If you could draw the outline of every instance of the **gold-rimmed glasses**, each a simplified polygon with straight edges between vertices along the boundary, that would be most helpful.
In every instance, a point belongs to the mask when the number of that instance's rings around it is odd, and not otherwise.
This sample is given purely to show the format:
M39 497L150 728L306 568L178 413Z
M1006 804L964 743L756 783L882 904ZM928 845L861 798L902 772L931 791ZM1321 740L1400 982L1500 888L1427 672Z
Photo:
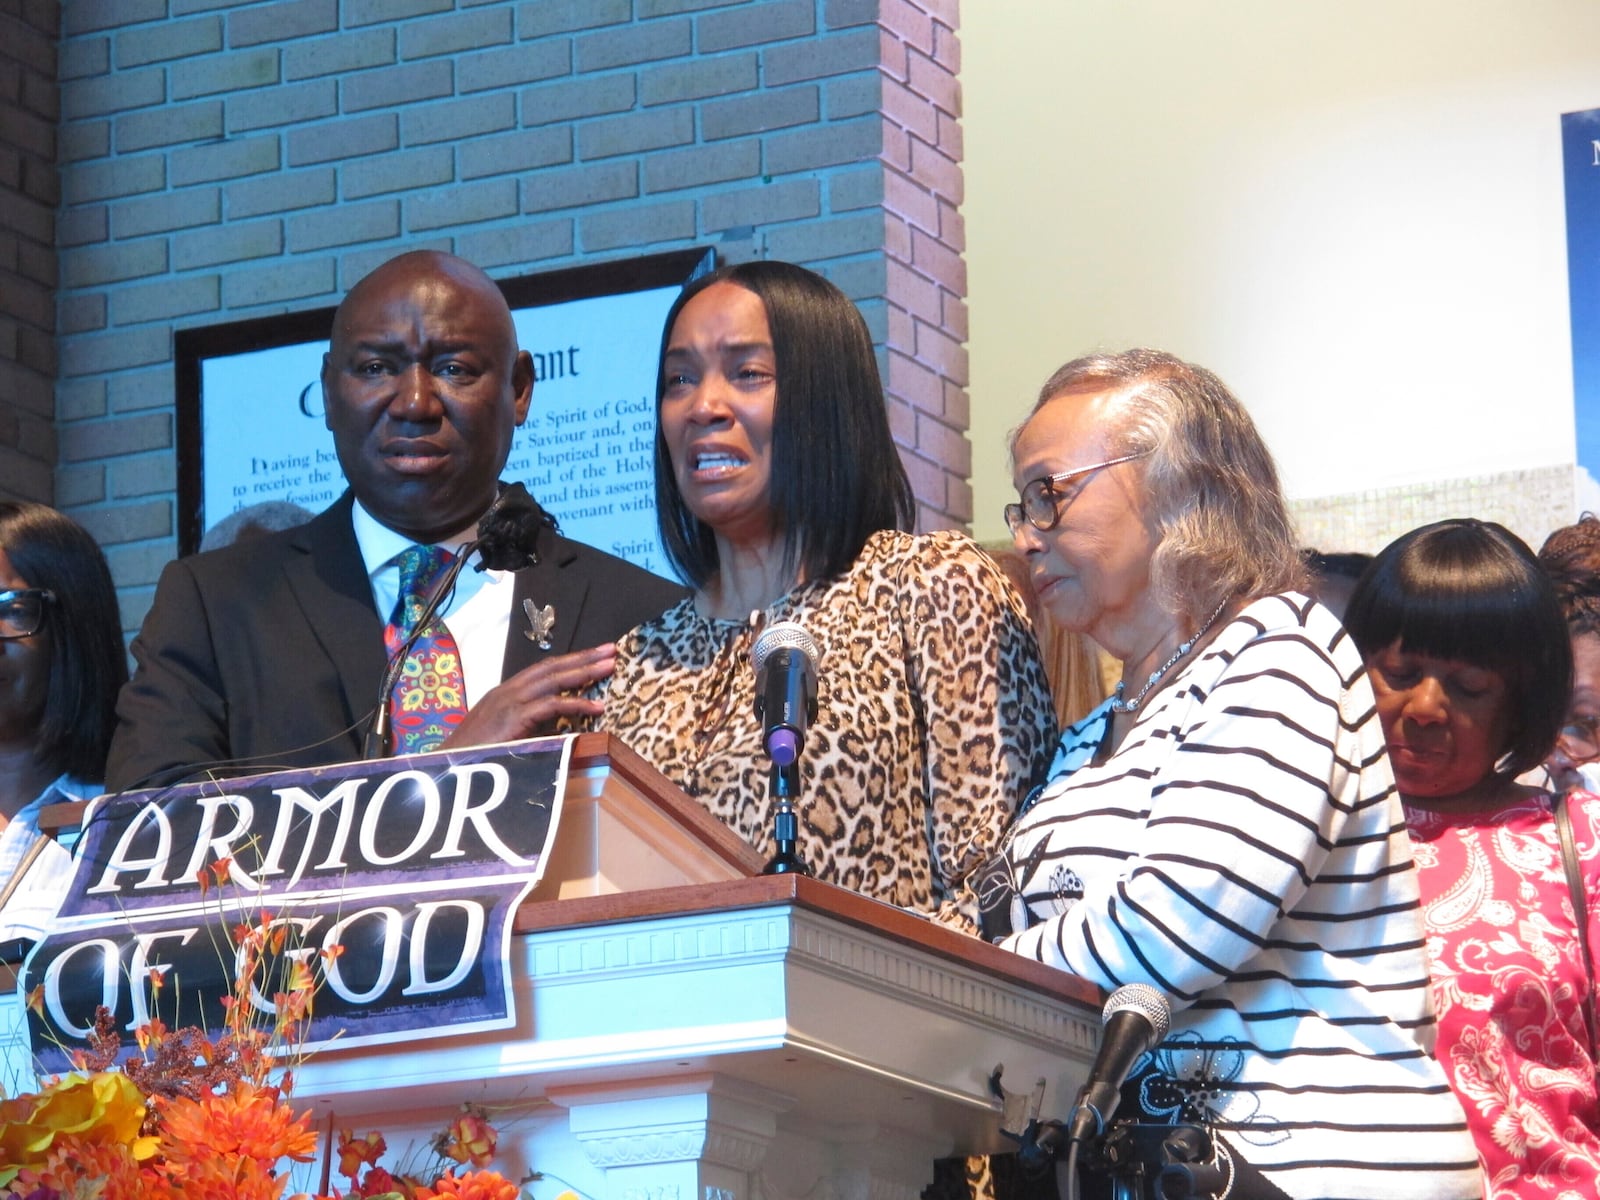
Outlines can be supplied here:
M1003 510L1007 527L1014 536L1024 520L1041 532L1046 532L1056 527L1066 506L1082 487L1069 490L1062 487L1071 480L1089 476L1102 469L1147 456L1151 451L1145 450L1086 466L1036 478L1027 482L1020 490L1020 502L1008 503Z

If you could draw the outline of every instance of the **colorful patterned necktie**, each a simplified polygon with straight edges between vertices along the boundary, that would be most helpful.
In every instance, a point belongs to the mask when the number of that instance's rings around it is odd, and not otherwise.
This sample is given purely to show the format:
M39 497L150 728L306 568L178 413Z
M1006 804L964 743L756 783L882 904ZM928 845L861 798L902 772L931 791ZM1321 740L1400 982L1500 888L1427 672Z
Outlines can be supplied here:
M389 700L394 755L420 753L436 749L466 715L465 686L457 644L442 620L436 618L419 636L408 653ZM387 654L394 656L419 621L434 585L448 568L454 556L437 546L413 545L399 555L400 583L396 607L384 632Z

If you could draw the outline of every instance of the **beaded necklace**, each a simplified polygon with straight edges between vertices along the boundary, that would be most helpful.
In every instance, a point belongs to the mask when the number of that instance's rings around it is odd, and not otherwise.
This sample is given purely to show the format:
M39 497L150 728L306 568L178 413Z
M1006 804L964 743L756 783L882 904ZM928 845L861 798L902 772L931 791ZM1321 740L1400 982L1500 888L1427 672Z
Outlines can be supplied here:
M1111 711L1117 713L1129 713L1137 711L1146 696L1172 667L1190 651L1216 621L1231 598L1225 598L1194 635L1182 643L1167 661L1150 674L1143 688L1130 700L1124 700L1125 680L1119 680L1109 704Z

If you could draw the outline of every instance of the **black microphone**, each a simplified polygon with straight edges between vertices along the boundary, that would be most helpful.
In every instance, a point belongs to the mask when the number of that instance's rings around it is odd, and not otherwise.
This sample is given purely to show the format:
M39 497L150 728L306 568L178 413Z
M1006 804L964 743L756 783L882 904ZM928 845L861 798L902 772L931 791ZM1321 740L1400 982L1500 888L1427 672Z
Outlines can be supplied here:
M756 672L755 714L763 723L763 747L774 765L781 768L794 765L804 745L806 731L817 710L816 687L819 652L816 643L800 624L786 621L769 625L757 636L751 651L751 660Z
M1079 1094L1068 1125L1068 1140L1082 1144L1103 1133L1115 1114L1120 1098L1121 1088L1135 1062L1166 1036L1171 1020L1171 1004L1157 988L1144 983L1131 983L1114 990L1101 1011L1105 1034L1085 1084Z

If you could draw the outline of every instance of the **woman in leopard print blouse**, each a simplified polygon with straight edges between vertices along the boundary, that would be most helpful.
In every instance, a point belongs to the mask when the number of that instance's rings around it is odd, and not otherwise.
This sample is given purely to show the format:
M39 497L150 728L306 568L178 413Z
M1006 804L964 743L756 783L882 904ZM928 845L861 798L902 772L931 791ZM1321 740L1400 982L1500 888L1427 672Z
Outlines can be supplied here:
M687 287L668 315L659 376L655 459L658 514L669 557L695 590L690 598L621 639L603 723L765 854L772 851L772 801L748 655L759 625L780 620L802 624L819 646L818 708L801 756L800 851L817 877L972 930L978 910L969 877L998 842L1015 808L1041 771L1054 733L1051 701L1033 633L1015 592L975 542L954 532L913 535L914 497L891 436L870 335L857 309L834 285L802 267L770 261L729 266Z

